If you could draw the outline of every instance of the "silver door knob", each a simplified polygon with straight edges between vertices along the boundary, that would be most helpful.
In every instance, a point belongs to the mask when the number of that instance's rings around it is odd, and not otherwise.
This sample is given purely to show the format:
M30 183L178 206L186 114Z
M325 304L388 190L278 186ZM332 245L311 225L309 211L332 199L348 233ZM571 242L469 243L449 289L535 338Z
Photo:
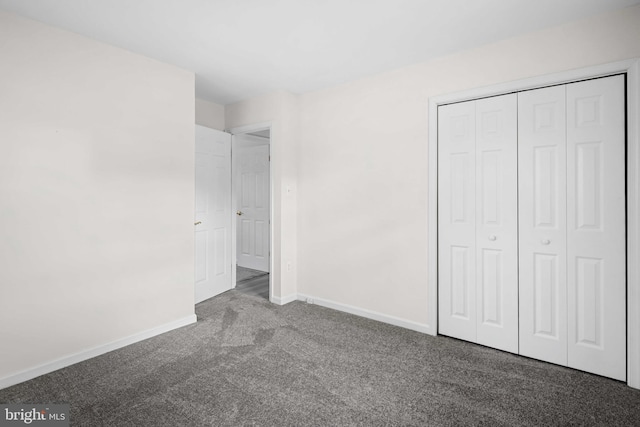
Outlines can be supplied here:
M235 213L239 216L243 215L243 212L242 211L238 211Z
M491 241L494 241L498 238L494 235L491 235L487 238Z
M195 226L199 225L203 222L200 221L198 221L194 223Z
M547 239L544 239L540 242L544 245L548 245L552 242L551 241Z

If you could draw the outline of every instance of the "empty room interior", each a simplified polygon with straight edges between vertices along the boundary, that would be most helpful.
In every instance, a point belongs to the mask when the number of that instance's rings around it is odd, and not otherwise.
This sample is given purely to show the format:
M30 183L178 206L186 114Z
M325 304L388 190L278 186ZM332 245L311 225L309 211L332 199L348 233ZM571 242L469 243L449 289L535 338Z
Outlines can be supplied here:
M326 0L141 0L0 0L0 425L18 425L18 418L61 404L71 425L638 425L640 421L640 0Z

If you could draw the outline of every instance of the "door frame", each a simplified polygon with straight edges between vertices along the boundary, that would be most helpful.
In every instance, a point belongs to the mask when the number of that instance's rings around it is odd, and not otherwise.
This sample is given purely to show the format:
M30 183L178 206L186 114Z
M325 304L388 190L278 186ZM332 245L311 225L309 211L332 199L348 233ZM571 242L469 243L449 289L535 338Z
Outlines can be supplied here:
M626 144L627 166L626 176L627 204L627 340L627 384L631 387L640 389L640 58L626 60L593 66L478 88L432 97L428 101L428 138L427 155L428 177L427 238L428 245L427 250L428 280L427 285L427 307L428 321L426 333L437 336L438 326L438 262L438 181L438 106L453 103L533 89L618 74L626 74L627 129Z
M231 134L231 150L232 198L231 202L232 206L232 213L231 211L232 220L232 285L234 289L236 285L237 275L236 271L237 261L237 221L235 217L237 209L237 199L235 191L235 173L233 155L234 157L234 149L235 135L246 134L266 130L270 130L269 147L269 156L272 156L273 128L271 122L264 122L255 124L232 128L227 131ZM269 210L269 300L273 303L274 257L274 243L273 228L274 206L274 184L273 169L269 161L269 199L270 203Z

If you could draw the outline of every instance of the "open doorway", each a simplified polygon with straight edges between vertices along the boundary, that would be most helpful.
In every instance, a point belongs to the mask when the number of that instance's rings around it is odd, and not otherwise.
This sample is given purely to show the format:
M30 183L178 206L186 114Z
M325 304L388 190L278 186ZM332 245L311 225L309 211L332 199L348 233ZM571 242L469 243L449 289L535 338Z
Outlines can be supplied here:
M271 189L270 166L270 147L271 133L269 127L258 129L251 129L245 132L235 132L232 141L232 202L235 214L234 229L235 257L236 261L235 286L237 291L268 299L270 298L271 244Z

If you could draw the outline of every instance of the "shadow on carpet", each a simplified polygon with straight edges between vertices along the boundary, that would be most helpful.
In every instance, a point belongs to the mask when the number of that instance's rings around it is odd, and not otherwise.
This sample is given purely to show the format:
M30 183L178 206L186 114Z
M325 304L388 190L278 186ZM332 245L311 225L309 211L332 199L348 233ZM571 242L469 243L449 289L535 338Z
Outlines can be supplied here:
M263 299L230 291L196 306L199 322L0 391L0 403L70 403L72 426L216 426L260 425L264 426L415 425L445 426L464 425L521 426L576 425L638 425L640 418L640 392L616 381L444 337L434 337L298 301L282 306L274 305Z

